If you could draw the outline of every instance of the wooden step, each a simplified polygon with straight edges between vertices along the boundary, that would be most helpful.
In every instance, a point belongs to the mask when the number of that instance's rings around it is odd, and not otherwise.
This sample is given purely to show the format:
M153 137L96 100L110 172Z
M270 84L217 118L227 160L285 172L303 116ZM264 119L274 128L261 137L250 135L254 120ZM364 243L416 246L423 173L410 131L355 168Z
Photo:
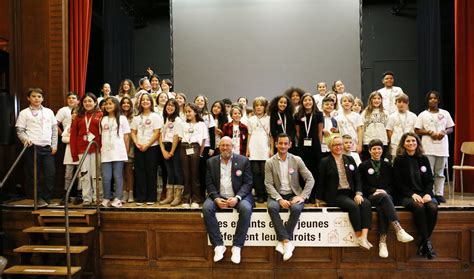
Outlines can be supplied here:
M35 226L24 229L23 232L28 233L53 233L51 234L58 233L65 233L65 228L63 227L49 226ZM86 234L91 232L94 231L94 227L70 227L68 231L72 234Z
M13 266L7 269L3 272L4 274L17 275L38 275L59 276L67 276L67 266L40 266L20 265L16 265L18 266ZM71 269L71 274L73 275L80 271L82 267L74 266Z
M45 217L62 217L66 216L64 210L56 209L46 209L44 210L38 210L32 211L32 215L33 214ZM72 217L84 217L89 215L93 215L97 213L97 210L93 209L85 209L81 210L73 209L74 210L69 210L69 216Z
M14 248L14 252L19 253L42 253L61 254L65 254L66 252L66 246L41 245L24 245L15 249ZM79 254L87 250L89 248L86 246L71 246L70 249L71 254Z

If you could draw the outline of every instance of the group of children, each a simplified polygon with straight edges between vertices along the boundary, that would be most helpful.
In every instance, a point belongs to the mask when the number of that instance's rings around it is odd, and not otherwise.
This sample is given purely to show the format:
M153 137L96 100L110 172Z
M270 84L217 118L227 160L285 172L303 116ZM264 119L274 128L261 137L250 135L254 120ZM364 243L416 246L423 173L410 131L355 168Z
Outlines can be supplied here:
M230 99L216 100L208 110L208 99L200 94L191 102L187 102L186 94L173 92L173 83L168 79L161 80L150 70L150 78L140 79L138 91L129 79L122 80L117 96L112 96L109 83L102 86L102 97L97 98L93 93L86 93L79 101L77 95L71 92L67 94L67 106L60 109L54 120L50 109L42 107L43 93L39 88L30 89L28 95L29 107L21 111L16 124L18 136L24 144L36 146L46 179L46 185L39 196L49 204L54 180L54 161L53 156L56 151L58 130L62 140L67 145L64 158L65 170L65 188L70 185L74 168L82 157L87 155L81 168L76 203L91 204L100 195L103 206L121 207L123 202L134 202L138 205L168 204L175 206L198 208L204 199L206 159L219 154L218 148L221 137L228 136L232 139L234 152L250 158L257 203L267 199L264 183L264 162L274 154L274 140L279 133L288 133L292 143L290 152L300 156L317 181L319 164L322 158L329 154L327 139L336 134L343 136L345 153L353 156L357 163L370 158L367 146L372 139L380 139L383 143L384 156L390 158L394 155L401 136L407 132L415 132L422 136L425 154L429 157L435 178L435 193L438 200L443 203L444 169L449 154L447 134L451 133L454 124L448 112L439 108L439 95L435 90L427 93L427 109L418 116L409 111L409 97L398 87L393 86L395 76L390 72L384 73L382 78L383 88L370 94L365 110L361 101L345 91L344 84L339 80L334 82L332 91L328 91L326 83L321 82L316 85L317 94L306 93L299 88L290 88L283 94L269 101L263 97L254 98L250 109L247 98L239 97L234 104ZM157 191L158 165L164 181L166 195L160 202ZM91 140L98 142L100 157L96 158L94 145L87 151L87 146ZM101 174L96 173L95 160L101 160ZM102 176L103 191L95 188L96 182ZM314 202L315 193L311 193L310 202ZM61 129L56 130L56 122Z

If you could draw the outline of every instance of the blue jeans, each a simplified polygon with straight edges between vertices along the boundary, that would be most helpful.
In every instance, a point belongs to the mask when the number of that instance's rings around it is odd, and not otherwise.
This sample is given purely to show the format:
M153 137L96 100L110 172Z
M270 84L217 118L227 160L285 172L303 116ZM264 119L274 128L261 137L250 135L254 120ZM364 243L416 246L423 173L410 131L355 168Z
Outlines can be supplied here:
M211 198L207 198L203 205L203 214L204 220L206 227L211 243L214 247L224 245L218 224L216 214L218 207ZM239 218L233 240L233 245L237 247L243 247L246 237L248 229L250 225L251 216L252 212L252 204L243 198L235 207L239 213Z
M25 154L24 166L26 175L26 183L27 187L31 187L33 190L34 178L34 150L36 147L37 155L37 163L38 171L37 175L38 183L38 199L51 200L51 193L54 187L55 181L55 166L54 155L51 154L52 150L51 146L33 146L28 148ZM39 180L41 170L43 173L44 182L42 185Z
M294 229L296 225L299 220L300 215L304 207L304 202L298 204L294 204L289 207L290 214L289 218L285 225L282 220L279 213L281 207L278 201L269 197L267 200L268 211L276 232L278 241L289 240L293 240L293 235ZM294 197L293 193L288 195L282 195L282 198L286 200L290 200Z
M104 198L110 200L112 199L111 186L112 174L114 179L115 185L115 195L117 199L122 199L123 189L123 171L124 161L114 161L112 162L106 162L102 163L102 176L103 182Z

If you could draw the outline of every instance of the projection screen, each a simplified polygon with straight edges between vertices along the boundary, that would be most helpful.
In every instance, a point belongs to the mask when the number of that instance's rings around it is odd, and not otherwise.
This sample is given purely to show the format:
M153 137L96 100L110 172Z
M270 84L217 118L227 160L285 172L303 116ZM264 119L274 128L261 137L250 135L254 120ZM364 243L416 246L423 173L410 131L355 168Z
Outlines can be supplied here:
M192 102L195 95L202 94L208 96L210 102L227 97L234 101L240 96L248 96L249 102L258 96L272 98L292 86L297 86L314 94L317 81L326 81L329 88L334 80L342 79L347 91L359 97L361 88L360 63L359 0L171 0L172 18L173 71L175 91L184 92Z

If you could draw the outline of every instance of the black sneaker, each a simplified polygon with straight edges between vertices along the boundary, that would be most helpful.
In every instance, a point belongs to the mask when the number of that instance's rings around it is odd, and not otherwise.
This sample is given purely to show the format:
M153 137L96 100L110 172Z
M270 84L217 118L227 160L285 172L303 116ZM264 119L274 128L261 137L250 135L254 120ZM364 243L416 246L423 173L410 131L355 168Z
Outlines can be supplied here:
M446 199L442 196L437 195L436 197L435 195L436 200L440 203L446 203Z
M73 204L76 205L82 204L83 202L82 196L77 196L74 201Z

